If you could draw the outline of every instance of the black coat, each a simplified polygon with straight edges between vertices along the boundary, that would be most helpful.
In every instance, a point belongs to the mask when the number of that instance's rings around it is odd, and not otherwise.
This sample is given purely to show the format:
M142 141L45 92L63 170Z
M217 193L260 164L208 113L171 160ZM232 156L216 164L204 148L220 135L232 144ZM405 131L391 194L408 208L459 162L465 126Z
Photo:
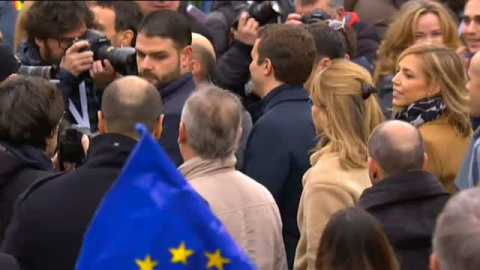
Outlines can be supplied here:
M102 199L118 176L136 142L131 138L116 134L107 134L98 136L92 139L86 163L75 171L40 180L25 193L16 204L14 218L7 230L3 247L3 252L13 255L25 270L60 270L73 269L83 241L83 236Z
M361 196L358 205L374 216L383 226L390 241L403 270L422 270L429 269L429 259L431 252L431 241L437 218L450 196L439 180L439 179L430 173L425 171L413 171L386 178L372 187L365 190Z
M0 254L0 269L3 270L20 270L20 268L16 260L13 256L7 254L1 253Z
M268 94L261 102L261 116L254 125L248 139L245 154L243 172L263 185L271 192L278 204L283 224L283 234L289 267L292 268L297 244L300 236L297 224L297 213L301 194L303 189L302 180L304 173L310 168L309 153L315 146L316 134L311 115L311 107L307 91L302 86L282 85Z
M25 145L21 146L17 145L13 145L5 142L0 142L0 245L1 245L5 231L12 218L13 212L14 204L19 195L23 192L38 179L50 175L54 174L53 167L50 159L39 150L31 146Z
M181 114L185 103L187 99L194 90L196 86L191 73L187 73L182 76L165 87L159 90L161 95L163 104L162 111L164 115L162 136L159 142L164 149L175 164L179 166L184 162L180 152L178 143L179 123L180 125Z

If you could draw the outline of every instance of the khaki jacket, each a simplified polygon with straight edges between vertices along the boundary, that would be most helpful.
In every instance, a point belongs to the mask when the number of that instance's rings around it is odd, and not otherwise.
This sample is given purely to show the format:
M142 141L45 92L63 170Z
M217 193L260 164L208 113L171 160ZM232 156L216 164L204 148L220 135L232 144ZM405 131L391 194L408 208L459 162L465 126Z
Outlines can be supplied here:
M434 121L426 123L420 126L419 130L423 138L425 147L425 151L428 157L428 166L427 170L439 178L442 183L451 194L455 193L455 187L454 182L459 171L464 157L468 149L472 136L472 135L463 138L457 134L452 126L447 121L446 117L442 116Z
M258 269L269 270L287 270L286 254L282 234L282 224L277 204L269 191L263 186L242 173L235 170L236 159L233 155L224 161L218 160L207 160L197 157L186 162L178 168L190 184L208 203L213 212L223 223L231 235L250 257Z
M334 153L327 153L329 145L322 149L311 156L311 162L312 166L305 174L303 180L304 187L298 212L298 225L301 235L296 252L294 267L295 270L314 270L316 262L317 253L321 237L325 227L331 216L338 211L347 208L356 204L363 190L371 186L367 168L361 169L344 170L340 166L339 156Z

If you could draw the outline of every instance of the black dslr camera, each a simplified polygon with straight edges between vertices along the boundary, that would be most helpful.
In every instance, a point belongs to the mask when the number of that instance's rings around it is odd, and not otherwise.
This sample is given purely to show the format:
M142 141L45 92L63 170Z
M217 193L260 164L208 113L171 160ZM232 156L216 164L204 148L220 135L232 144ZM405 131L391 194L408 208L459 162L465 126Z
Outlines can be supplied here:
M115 70L117 72L123 75L137 75L137 71L136 56L135 49L131 47L126 47L118 48L112 47L110 41L106 36L99 32L95 30L89 29L86 33L82 38L76 39L72 45L76 43L85 40L89 42L89 46L84 48L79 52L87 51L91 50L94 54L94 60L102 60L107 59L111 63ZM85 77L88 73L86 71Z
M235 29L237 29L239 21L241 15L244 11L248 12L250 18L254 18L258 22L260 26L262 26L270 22L276 22L278 16L282 14L282 11L278 2L276 1L255 1L250 4L246 3L236 8L237 11L239 11L237 17L234 22L233 27Z
M305 24L312 24L320 22L331 19L331 16L330 16L322 10L320 9L314 9L311 14L306 15L302 17L302 22Z
M102 60L107 59L111 63L115 70L117 72L123 75L138 75L136 60L136 53L134 48L130 47L116 48L111 46L110 40L103 34L95 30L89 29L83 37L75 40L74 43L84 40L89 41L89 46L82 49L79 52L91 50L94 54L94 60ZM58 66L28 66L19 64L19 69L17 73L21 75L41 77L50 80L55 79ZM89 77L88 71L79 76L85 77Z

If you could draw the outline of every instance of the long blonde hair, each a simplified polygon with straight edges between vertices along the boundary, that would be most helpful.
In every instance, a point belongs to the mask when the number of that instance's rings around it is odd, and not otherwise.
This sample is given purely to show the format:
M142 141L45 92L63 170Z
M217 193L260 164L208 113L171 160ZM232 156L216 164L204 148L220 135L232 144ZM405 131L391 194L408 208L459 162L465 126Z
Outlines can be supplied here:
M23 41L27 38L27 35L24 26L27 12L34 2L35 1L24 1L22 5L22 7L17 18L15 29L14 44L14 53L17 51L20 44Z
M425 73L427 78L427 84L430 86L434 85L439 86L441 96L446 105L446 110L445 114L447 118L448 123L452 125L457 133L463 137L469 136L472 131L469 115L468 103L469 95L466 85L467 80L464 66L461 59L454 50L443 46L422 44L412 46L403 52L399 57L397 63L407 56L412 55L419 57L422 64L422 69ZM394 114L406 109L404 107L393 107Z
M316 150L319 150L328 144L330 151L340 154L340 163L344 169L361 168L367 168L367 143L369 135L375 127L384 121L384 116L374 94L364 99L362 88L363 85L372 85L372 80L370 75L367 70L356 64L343 59L333 61L331 66L316 75L312 82L310 88L313 103L319 108L323 117L323 133Z
M458 26L455 21L453 14L444 6L440 3L434 1L424 0L410 1L403 5L395 20L391 24L388 29L378 51L378 59L374 75L374 84L378 85L381 77L390 75L395 73L395 67L398 56L407 48L413 44L415 40L415 32L418 20L421 16L429 13L437 15L439 20L444 40L445 46L455 49L461 45L458 30Z

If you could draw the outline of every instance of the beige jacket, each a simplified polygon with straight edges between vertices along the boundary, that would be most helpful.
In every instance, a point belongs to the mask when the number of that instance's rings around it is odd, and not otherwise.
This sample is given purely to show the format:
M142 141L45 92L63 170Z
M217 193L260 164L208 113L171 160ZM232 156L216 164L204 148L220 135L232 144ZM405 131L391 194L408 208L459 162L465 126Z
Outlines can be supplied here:
M223 162L219 160L205 160L199 157L189 160L179 167L180 172L184 175L193 188L207 201L211 209L222 222L235 240L248 254L258 269L271 270L287 270L286 254L282 234L282 224L277 204L269 191L263 186L240 172L235 170L236 158L232 156Z
M466 137L462 137L457 134L453 126L448 123L445 116L441 116L441 117L433 121L421 125L418 129L422 135L424 141L425 151L428 157L427 170L439 178L442 183L451 194L455 194L456 190L454 182L459 171L464 157L468 149L473 133Z
M356 204L363 190L371 186L367 167L364 169L345 170L340 167L339 155L327 152L329 146L327 146L311 156L311 162L312 166L305 174L303 178L303 189L298 212L298 225L301 235L297 248L294 265L294 270L314 270L316 262L317 253L321 237L325 227L331 216L338 211L347 208Z

